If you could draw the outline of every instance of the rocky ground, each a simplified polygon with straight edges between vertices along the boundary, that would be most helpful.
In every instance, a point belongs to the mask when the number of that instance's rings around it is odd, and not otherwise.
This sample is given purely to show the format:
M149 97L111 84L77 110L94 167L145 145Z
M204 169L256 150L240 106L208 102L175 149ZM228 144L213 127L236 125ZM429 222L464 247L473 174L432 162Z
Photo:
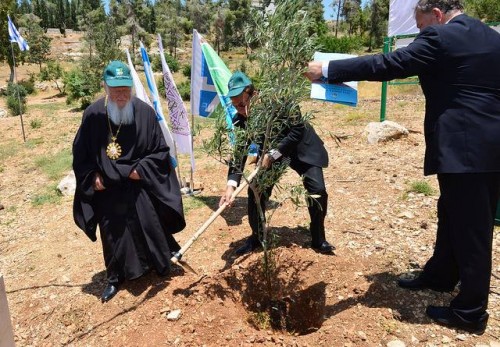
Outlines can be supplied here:
M23 117L28 142L23 143L19 117L0 117L0 203L5 206L0 212L0 271L4 276L16 342L20 346L342 346L500 346L500 235L497 228L494 235L493 272L489 306L490 320L485 335L477 336L435 325L423 313L428 304L448 304L454 293L410 292L397 287L397 279L418 272L432 252L436 228L436 204L438 195L435 177L423 177L423 97L416 87L391 88L388 117L409 129L410 133L406 138L369 146L362 132L367 123L378 119L378 84L367 83L360 85L360 105L354 108L309 101L303 107L316 112L315 126L327 145L331 164L325 171L329 200L326 238L337 247L336 256L316 254L309 247L307 210L287 202L273 215L272 228L279 237L275 254L276 275L272 279L272 288L278 288L275 302L269 302L262 270L263 252L236 258L234 251L250 233L246 213L245 193L240 197L233 208L224 212L188 251L184 259L197 271L196 275L177 267L170 277L159 277L153 272L137 280L125 283L115 298L102 305L99 297L106 283L100 244L91 242L72 222L72 197L65 197L39 204L37 199L53 189L56 179L40 168L40 161L69 150L82 114L55 96L58 91L48 90L29 98L29 112ZM187 228L176 236L182 245L216 209L225 185L226 168L202 152L201 141L211 136L211 122L200 120L201 129L195 140L196 162L195 185L204 189L198 197L184 197ZM436 190L433 195L410 192L411 183L423 180ZM283 184L296 184L300 180L293 171L283 177ZM187 172L188 161L184 159L183 172ZM333 133L341 138L341 144L335 141ZM2 79L8 70L2 65ZM167 316L179 314L173 321ZM34 119L41 125L34 128ZM6 107L2 98L0 108Z

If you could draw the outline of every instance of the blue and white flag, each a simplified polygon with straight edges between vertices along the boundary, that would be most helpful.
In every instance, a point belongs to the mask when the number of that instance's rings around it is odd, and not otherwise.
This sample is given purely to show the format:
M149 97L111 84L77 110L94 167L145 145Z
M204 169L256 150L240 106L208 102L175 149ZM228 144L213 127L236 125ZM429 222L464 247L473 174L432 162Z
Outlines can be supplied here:
M20 34L11 20L9 14L8 16L8 29L10 42L16 42L18 45L21 51L25 51L30 49L27 43L24 39Z
M142 60L143 60L144 70L148 87L151 95L153 106L155 110L157 118L164 136L165 140L167 144L170 148L170 153L173 165L175 168L177 165L176 152L176 148L174 144L173 138L166 122L162 109L157 88L152 69L150 61L144 46L140 41L140 48Z
M192 114L206 117L210 115L220 101L226 114L226 119L229 129L233 128L232 121L236 114L236 110L227 96L228 90L228 82L232 74L225 64L222 60L208 43L196 30L193 30L192 57L191 86L191 108Z
M198 116L207 117L214 111L219 102L219 98L206 61L204 57L201 45L202 38L201 37L196 30L193 30L192 53L191 76L191 113Z
M154 108L144 87L133 65L129 51L126 49L127 60L131 75L134 84L135 94L137 98L138 98L149 105L153 108Z

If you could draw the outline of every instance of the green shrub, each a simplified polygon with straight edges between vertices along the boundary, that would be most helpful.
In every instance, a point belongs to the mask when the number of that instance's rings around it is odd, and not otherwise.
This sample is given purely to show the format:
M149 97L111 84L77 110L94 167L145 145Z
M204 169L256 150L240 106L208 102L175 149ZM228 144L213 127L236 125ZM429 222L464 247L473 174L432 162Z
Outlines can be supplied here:
M31 202L33 206L40 206L46 204L56 204L60 202L62 196L60 192L58 191L56 186L50 186L45 189L45 192L38 194L34 195L31 199Z
M35 81L30 78L31 79L25 80L21 80L17 83L21 86L26 90L27 94L31 95L32 94L36 94L36 89L35 91L34 83Z
M41 127L42 123L42 121L38 119L34 119L30 121L30 125L32 129L36 129Z
M191 65L189 64L183 66L182 71L183 76L187 77L189 80L191 77Z
M179 71L180 65L180 64L177 59L176 59L168 54L165 54L165 59L167 64L169 68L172 73ZM153 71L156 71L161 72L162 70L161 59L159 54L156 54L151 56L151 64Z
M318 38L317 43L318 47L316 48L324 52L335 53L352 53L358 50L362 47L362 40L359 36L347 37L339 37L337 38L329 35L325 35Z
M58 62L52 61L48 61L46 67L42 68L39 74L40 81L50 81L54 82L57 88L62 95L65 91L64 89L64 85L60 86L58 80L64 77L64 72L61 66Z
M190 82L186 81L184 81L177 85L177 88L182 99L182 100L186 101L190 101L190 97L191 87Z
M424 194L426 196L434 195L435 191L430 184L426 181L421 180L423 181L414 181L410 183L410 187L407 191L407 193L411 192L420 194Z
M160 98L165 95L165 87L163 77L161 77L156 80L156 84Z
M64 77L64 83L67 95L66 103L70 104L75 101L80 100L80 104L82 109L84 109L91 104L93 100L95 95L99 90L98 85L100 84L93 80L92 74L86 74L80 69L76 68L68 72Z
M7 106L12 115L16 116L25 113L26 109L26 100L27 92L25 88L21 85L12 83L9 82L7 89Z

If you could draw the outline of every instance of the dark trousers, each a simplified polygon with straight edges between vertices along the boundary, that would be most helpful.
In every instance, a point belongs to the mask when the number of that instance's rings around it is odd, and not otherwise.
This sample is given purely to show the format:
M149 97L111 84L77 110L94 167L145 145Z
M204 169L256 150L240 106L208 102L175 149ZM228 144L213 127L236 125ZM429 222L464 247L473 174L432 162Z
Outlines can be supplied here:
M460 281L460 291L449 305L454 311L465 319L474 321L485 317L487 307L492 265L492 245L495 213L500 193L500 173L479 173L475 174L437 174L441 193L438 203L438 225L437 236L433 255L425 265L423 275L427 282L444 287L452 287Z
M319 195L319 198L308 198L308 209L311 221L310 228L313 247L319 247L325 240L325 234L324 221L327 211L327 205L328 195L325 186L323 172L322 168L301 162L297 160L292 160L289 166L301 176L303 176L303 183L304 187L310 195ZM261 226L258 209L253 191L249 187L248 192L248 211L249 221L252 231L252 241L257 243L261 234ZM266 191L261 194L260 202L264 215L267 203L272 192L273 186L271 186Z

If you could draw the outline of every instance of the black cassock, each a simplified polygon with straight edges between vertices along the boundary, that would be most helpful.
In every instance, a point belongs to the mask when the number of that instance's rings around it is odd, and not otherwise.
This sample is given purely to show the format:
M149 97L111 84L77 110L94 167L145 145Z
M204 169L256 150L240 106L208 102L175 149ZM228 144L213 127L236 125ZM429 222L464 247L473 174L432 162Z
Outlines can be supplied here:
M132 101L134 108L135 123L128 125L121 125L116 142L122 147L122 155L116 160L111 160L106 153L106 148L111 140L110 126L115 136L119 128L107 119L104 98L97 101L85 110L80 127L73 142L73 166L77 184L74 201L73 211L75 223L83 230L92 241L96 241L96 227L99 226L108 279L109 283L118 283L125 279L134 279L144 274L153 266L159 274L169 273L171 253L180 249L172 234L181 231L185 226L180 188L169 155L169 148L166 144L154 111L150 106L134 97ZM95 172L102 174L105 190L95 192L93 185ZM127 178L133 169L137 171L142 180L136 181Z

